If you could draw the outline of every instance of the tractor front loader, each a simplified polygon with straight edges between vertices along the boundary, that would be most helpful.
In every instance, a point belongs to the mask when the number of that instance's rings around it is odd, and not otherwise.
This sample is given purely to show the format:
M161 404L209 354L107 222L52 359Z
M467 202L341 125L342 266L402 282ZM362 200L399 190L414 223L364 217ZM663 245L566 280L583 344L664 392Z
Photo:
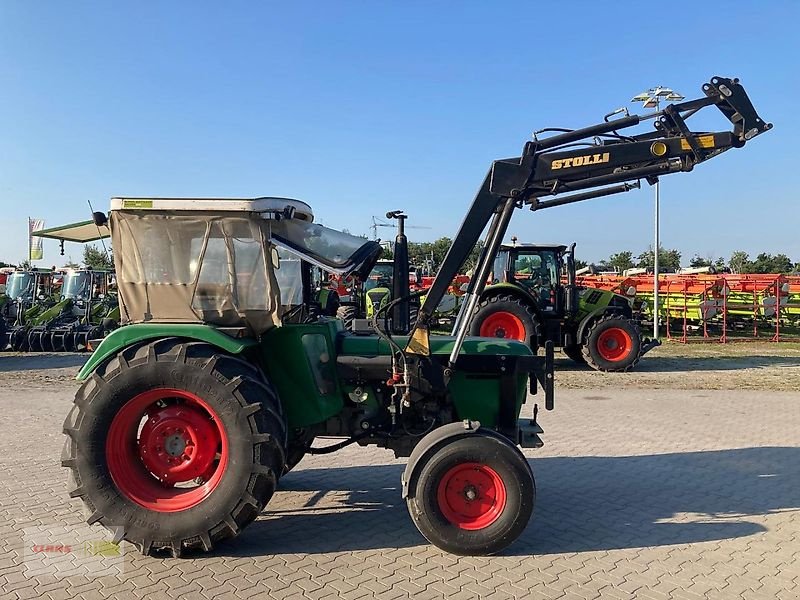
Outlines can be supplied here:
M392 335L381 316L406 300L402 294L377 311L371 336L346 332L337 318L292 318L310 298L306 287L288 282L278 250L287 250L332 273L363 278L372 270L380 251L379 244L315 224L308 204L281 198L225 199L114 198L109 215L123 325L106 337L77 376L82 383L64 426L66 440L61 463L70 471L70 495L81 499L90 512L89 523L101 523L145 553L164 551L176 557L188 551L210 551L224 539L234 537L260 514L285 474L307 454L327 454L352 444L379 446L409 458L400 483L413 522L432 544L456 554L492 554L516 541L528 523L536 499L532 468L520 449L542 446L537 406L520 416L530 392L544 391L544 408L553 409L553 343L547 343L542 357L517 340L467 337L469 323L514 210L525 206L537 209L621 191L640 178L684 171L769 129L758 117L737 81L715 78L705 88L707 98L671 107L647 117L628 117L527 144L522 157L494 162L467 214L408 335ZM430 336L429 326L435 310L487 225L489 232L452 336ZM734 124L732 133L690 133L684 124L685 113L707 105L717 105ZM645 118L657 119L660 128L650 137L627 137L616 132ZM282 285L299 290L300 309L289 311L282 303ZM545 201L544 196L588 188L564 199ZM598 135L601 142L577 149L571 144Z

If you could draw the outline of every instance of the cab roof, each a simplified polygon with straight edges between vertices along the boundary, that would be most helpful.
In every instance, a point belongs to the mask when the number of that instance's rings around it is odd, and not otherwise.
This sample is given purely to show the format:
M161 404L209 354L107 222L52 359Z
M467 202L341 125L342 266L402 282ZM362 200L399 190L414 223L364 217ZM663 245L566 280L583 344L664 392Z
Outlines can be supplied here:
M562 244L530 244L518 243L516 244L504 244L500 246L500 251L521 250L554 250L558 252L563 252L569 247Z
M238 198L167 198L145 197L113 197L111 202L110 210L175 211L222 212L236 212L269 213L283 212L287 207L294 210L294 218L306 221L313 222L313 211L307 203L295 199L278 197Z

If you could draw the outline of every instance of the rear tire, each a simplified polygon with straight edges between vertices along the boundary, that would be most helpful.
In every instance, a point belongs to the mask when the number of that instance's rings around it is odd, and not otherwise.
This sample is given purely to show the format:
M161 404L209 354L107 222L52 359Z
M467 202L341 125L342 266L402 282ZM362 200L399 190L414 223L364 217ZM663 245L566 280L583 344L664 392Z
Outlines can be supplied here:
M469 333L474 336L503 338L504 339L515 339L529 344L531 336L538 334L537 318L531 307L519 299L506 295L498 295L487 298L479 304L472 318Z
M352 331L354 321L358 316L358 310L356 306L350 305L343 305L338 308L336 312L336 317L342 321L344 329L347 331Z
M479 432L446 443L433 453L420 466L419 475L407 503L412 520L425 538L436 546L448 552L461 555L491 555L503 550L516 540L528 524L535 502L535 483L529 464L519 450L503 437Z
M642 338L639 326L636 322L622 315L610 314L602 317L593 324L587 332L582 352L587 364L596 370L610 372L626 371L634 367L638 362L641 356Z
M74 486L69 495L80 498L91 513L88 524L99 523L117 532L115 538L130 541L144 554L164 549L176 557L186 550L211 550L218 542L233 537L254 520L272 496L285 463L286 425L276 393L256 368L241 359L222 353L208 344L169 338L126 348L95 371L79 390L63 430L67 434L61 464L69 469Z

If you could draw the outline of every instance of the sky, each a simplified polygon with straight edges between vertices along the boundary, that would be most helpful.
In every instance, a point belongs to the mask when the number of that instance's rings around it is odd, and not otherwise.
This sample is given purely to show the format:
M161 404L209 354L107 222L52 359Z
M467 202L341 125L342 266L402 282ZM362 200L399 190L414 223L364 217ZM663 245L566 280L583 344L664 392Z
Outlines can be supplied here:
M740 78L762 118L775 124L772 131L689 172L663 177L661 185L662 245L682 251L685 264L693 254L729 257L732 251L784 253L800 262L800 213L795 175L800 171L797 59L800 54L800 1L736 2L595 2L308 1L304 2L39 2L0 0L0 260L15 262L26 258L27 217L44 218L48 227L90 218L87 200L98 210L107 210L110 196L223 197L289 196L306 200L324 225L370 235L371 217L404 208L412 242L453 236L493 159L518 155L533 131L546 127L580 127L600 122L606 113L623 106L641 112L629 99L651 86L666 85L691 98L702 96L701 85L715 75ZM535 213L518 210L508 232L524 242L577 242L577 257L596 262L619 250L644 251L653 239L653 189L645 184L641 190ZM43 267L82 257L82 246L68 243L62 258L55 241L46 241ZM729 129L719 112L698 128ZM378 229L382 238L392 237L392 229Z

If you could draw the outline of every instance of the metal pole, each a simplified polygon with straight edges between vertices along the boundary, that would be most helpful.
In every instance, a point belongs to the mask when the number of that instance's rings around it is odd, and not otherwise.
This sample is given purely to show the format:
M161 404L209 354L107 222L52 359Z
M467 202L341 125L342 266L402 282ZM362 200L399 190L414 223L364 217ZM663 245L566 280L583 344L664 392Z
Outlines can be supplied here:
M654 273L653 277L654 285L654 320L653 339L659 339L659 255L660 243L660 201L659 182L655 182L655 211L654 258Z
M655 190L654 225L654 274L653 278L654 286L654 308L653 339L659 339L659 261L660 239L660 182L657 180L654 186ZM660 111L660 98L656 95L656 112Z

